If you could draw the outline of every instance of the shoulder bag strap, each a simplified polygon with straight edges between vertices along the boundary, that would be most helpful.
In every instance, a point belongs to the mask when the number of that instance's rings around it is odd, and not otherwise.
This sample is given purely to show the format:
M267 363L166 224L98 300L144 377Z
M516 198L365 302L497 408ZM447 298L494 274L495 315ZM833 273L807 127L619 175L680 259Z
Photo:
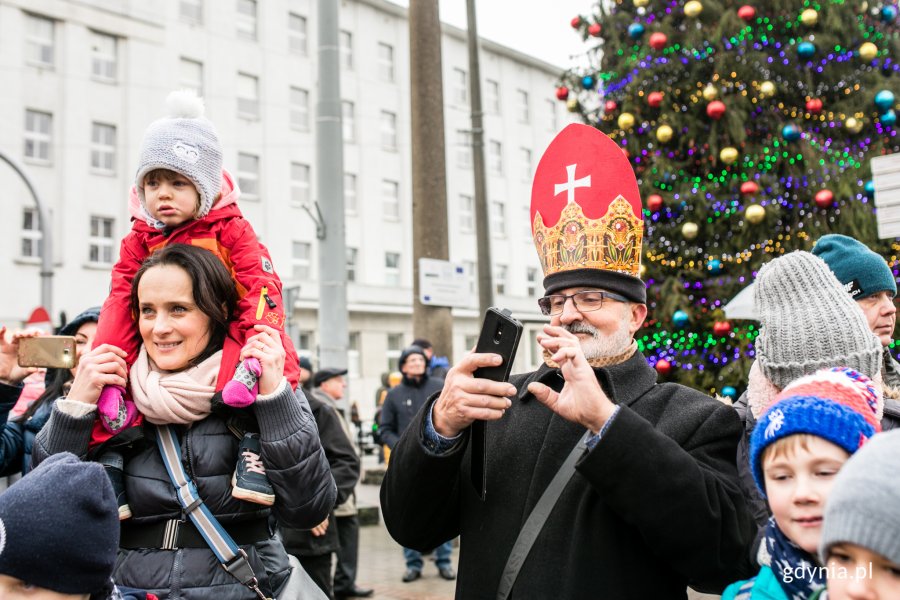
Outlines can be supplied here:
M575 472L575 465L586 449L585 441L592 435L588 429L572 450L530 513L513 546L500 579L497 595L497 600L506 600L511 592L520 570L532 547L563 490Z
M269 600L258 587L258 582L247 558L246 552L239 547L221 525L200 497L196 487L184 469L181 459L181 451L179 442L171 426L167 425L157 425L157 441L165 467L175 488L179 502L186 513L218 559L224 569L256 594L259 600Z

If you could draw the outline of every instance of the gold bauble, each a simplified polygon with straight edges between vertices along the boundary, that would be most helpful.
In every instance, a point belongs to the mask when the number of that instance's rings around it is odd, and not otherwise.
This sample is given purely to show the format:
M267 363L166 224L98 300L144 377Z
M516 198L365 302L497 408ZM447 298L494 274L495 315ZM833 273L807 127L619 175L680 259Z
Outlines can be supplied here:
M673 135L673 131L671 127L667 125L663 125L658 128L656 132L656 136L659 142L664 143L670 141Z
M579 108L579 103L577 98L573 97L567 100L566 106L569 112L577 112Z
M718 90L713 84L708 84L702 91L703 98L708 101L714 101L718 96Z
M631 129L635 123L635 117L631 113L627 112L623 112L618 118L617 123L620 129L625 130Z
M684 6L684 14L689 17L693 18L698 16L702 12L703 8L702 3L697 0L689 0Z
M720 152L719 156L722 162L723 162L727 165L734 163L738 159L739 153L737 149L733 147L724 147Z
M685 222L682 227L681 232L683 237L687 240L692 240L696 238L698 234L699 228L697 224L693 222Z
M771 81L763 81L759 87L759 93L761 97L771 97L775 95L776 89L775 84Z
M859 120L853 117L849 117L845 122L845 126L848 131L855 134L860 132L864 124Z
M808 8L801 13L800 18L801 22L805 25L809 27L816 25L818 18L818 12L812 8Z
M634 0L633 2L635 7L646 7L649 2L649 0Z
M868 62L872 61L877 56L878 50L877 46L871 42L864 42L859 48L859 54L862 59Z
M766 209L762 206L758 204L754 204L747 207L745 211L745 217L748 222L752 224L759 224L765 219Z

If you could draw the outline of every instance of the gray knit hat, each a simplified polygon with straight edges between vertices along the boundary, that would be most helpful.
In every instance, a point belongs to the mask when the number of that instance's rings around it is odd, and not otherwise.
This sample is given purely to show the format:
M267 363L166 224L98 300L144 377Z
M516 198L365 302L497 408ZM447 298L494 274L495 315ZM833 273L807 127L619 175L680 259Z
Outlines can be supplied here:
M177 172L191 180L199 192L200 206L198 217L207 216L221 188L223 156L217 133L212 123L203 116L205 111L203 101L192 90L170 92L166 100L168 116L154 121L146 130L140 151L139 164L135 178L136 189L145 213L144 177L151 171L162 168ZM148 223L161 230L165 226L148 215Z
M897 458L900 454L900 429L877 434L846 462L837 475L827 501L819 550L824 565L830 547L839 543L849 543L860 546L878 554L896 564L900 564L900 511L896 510L900 492L900 480L897 476Z
M863 312L847 293L823 260L808 252L796 251L772 260L760 269L755 285L755 304L759 311L762 328L756 341L757 359L764 376L779 389L783 389L793 380L826 367L849 367L877 381L881 370L882 348L880 341L870 330Z

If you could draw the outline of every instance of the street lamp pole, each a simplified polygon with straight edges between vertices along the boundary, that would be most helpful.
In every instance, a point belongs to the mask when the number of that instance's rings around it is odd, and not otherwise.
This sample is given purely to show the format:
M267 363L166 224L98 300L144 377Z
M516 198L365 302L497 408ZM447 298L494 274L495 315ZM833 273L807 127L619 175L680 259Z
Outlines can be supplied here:
M39 227L42 237L40 246L41 250L41 269L40 273L41 281L41 305L46 309L48 313L52 314L52 278L54 274L52 259L52 228L48 206L42 202L33 183L21 165L14 159L0 150L0 158L4 161L16 172L26 185L36 205L39 216Z

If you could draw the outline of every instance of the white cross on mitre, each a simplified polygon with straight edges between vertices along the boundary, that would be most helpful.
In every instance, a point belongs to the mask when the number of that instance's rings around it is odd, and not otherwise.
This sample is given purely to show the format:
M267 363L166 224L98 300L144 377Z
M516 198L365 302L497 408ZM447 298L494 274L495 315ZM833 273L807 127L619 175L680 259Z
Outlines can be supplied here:
M577 164L573 164L566 167L567 179L566 183L556 183L554 189L554 196L558 195L563 191L567 192L567 204L571 204L575 202L575 189L581 187L591 187L591 176L589 175L577 180L575 178Z

